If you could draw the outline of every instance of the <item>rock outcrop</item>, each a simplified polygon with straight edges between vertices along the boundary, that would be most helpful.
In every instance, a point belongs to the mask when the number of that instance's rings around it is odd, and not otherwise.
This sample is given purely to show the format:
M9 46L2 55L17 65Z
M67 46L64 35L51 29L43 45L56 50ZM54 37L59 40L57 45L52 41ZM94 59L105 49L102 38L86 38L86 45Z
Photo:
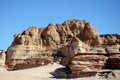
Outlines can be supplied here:
M38 28L33 26L29 28L21 33L17 34L14 35L14 40L10 47L8 48L7 53L7 58L6 63L8 66L13 68L20 64L21 65L28 65L28 63L30 63L29 67L30 66L37 66L35 65L38 64L45 63L41 61L41 63L40 62L41 58L40 60L39 58L43 57L47 55L48 57L46 58L51 60L51 56L53 52L54 54L54 50L61 48L65 46L70 42L73 37L79 37L77 38L89 45L93 45L98 44L99 40L99 38L97 30L90 25L91 24L84 21L74 20L67 20L69 21L65 21L63 24L59 24L53 25L55 24L50 24L46 27L48 28ZM44 55L42 56L37 56L39 55ZM48 54L45 52L48 51ZM37 60L39 59L39 61ZM23 67L24 69L24 66Z
M108 53L108 63L107 61L108 66L107 67L111 69L120 69L120 45L116 44L118 45L113 45L105 48L105 49Z
M89 46L84 43L79 39L77 37L73 37L70 43L68 44L70 45L65 46L67 47L61 48L61 53L60 54L65 57L72 57L80 53L84 53L88 51L89 51Z
M103 34L105 35L100 35L101 41L102 39L102 44L103 44L106 45L104 44L109 45L115 45L120 44L120 35L116 34Z
M5 66L5 62L6 58L5 52L2 50L0 50L0 66Z
M104 69L116 69L120 69L120 45L111 45L113 46L105 45L100 45L92 47L91 48L89 51L85 52L85 51L81 51L81 47L84 50L85 50L86 47L79 46L79 50L77 47L73 47L76 45L80 45L77 43L77 44L73 42L73 39L70 44L68 45L75 48L69 49L72 50L73 51L68 51L68 50L67 48L66 51L67 49L66 53L65 51L61 52L66 56L62 57L61 64L65 66L70 70L71 74L71 75L68 76L73 77L78 77L83 76L81 77L87 76L91 76L95 75L94 76L98 73L110 73L110 71L108 70L109 71L104 71ZM77 42L79 41L74 41ZM72 57L71 55L72 52ZM77 53L76 51L77 49ZM82 46L82 43L81 44ZM69 55L66 55L67 54Z
M118 49L115 48L114 51L108 47L111 45L120 45L120 35L116 34L110 35L100 35L99 37L98 31L89 23L83 20L82 21L78 20L68 20L63 23L64 24L59 24L53 25L55 24L50 24L46 27L48 28L38 28L34 26L30 27L26 30L21 33L17 34L14 35L14 39L10 47L8 48L6 56L7 56L6 64L7 64L9 68L16 69L20 69L38 66L51 63L56 59L59 61L60 61L61 57L64 63L63 65L64 65L70 68L73 72L74 74L74 69L78 69L81 67L82 70L86 69L93 70L101 69L102 67L106 65L106 61L107 63L108 61L109 65L113 65L114 62L112 62L113 56L113 55L106 53L114 53L114 52L118 53L120 52L120 48ZM116 57L114 58L115 63L117 61L118 63L116 64L119 64L118 59L119 61L118 57ZM78 58L83 59L81 62ZM60 58L55 58L53 57L57 57L55 55ZM86 54L80 54L82 53L88 53ZM86 63L83 63L85 59ZM95 67L99 65L99 68ZM94 46L98 46L99 47L94 47Z
M42 47L53 48L61 47L61 44L66 44L71 41L72 37L77 37L84 42L90 45L95 45L100 43L100 39L97 31L95 28L93 28L91 24L84 21L74 20L67 20L69 21L65 21L63 24L59 24L53 25L55 24L50 24L46 27L48 28L38 28L33 26L31 27L19 34L17 34L14 36L14 40L11 46L20 45L30 45Z
M52 55L52 51L48 50L50 51L45 50L47 51L42 51L40 47L31 46L19 45L18 46L10 47L8 51L7 52L7 58L6 63L8 66L9 67L12 69L21 69L35 67L42 65L43 65L47 64L52 63L53 59Z
M69 69L70 69L71 73L74 77L83 76L88 76L95 75L95 73L96 73L104 67L106 62L108 58L108 57L105 56L106 53L99 53L101 52L97 53L98 52L93 53L87 52L88 48L86 51L86 46L83 47L83 45L86 45L82 43L84 42L80 42L79 39L73 38L73 39L69 45L70 46L67 50L66 48L67 51L64 51L65 56L62 58L61 64L65 66Z

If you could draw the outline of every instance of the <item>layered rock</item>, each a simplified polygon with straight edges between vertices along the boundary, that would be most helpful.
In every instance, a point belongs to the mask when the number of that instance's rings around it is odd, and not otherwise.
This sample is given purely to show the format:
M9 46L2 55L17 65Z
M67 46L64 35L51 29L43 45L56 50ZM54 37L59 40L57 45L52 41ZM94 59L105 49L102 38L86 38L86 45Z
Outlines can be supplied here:
M119 53L114 53L110 54L109 53L108 62L107 65L108 63L108 68L113 69L120 69L120 51Z
M120 69L120 49L119 51L120 45L111 45L113 46L105 45L99 45L97 46L91 47L91 49L89 51L85 52L83 50L83 52L79 49L76 48L70 50L73 50L74 52L71 52L73 53L71 57L71 55L67 55L66 54L70 54L70 52L67 51L66 53L62 53L66 55L66 56L62 57L62 59L61 64L65 66L71 71L70 77L76 77L83 76L81 77L87 76L91 76L95 75L94 76L98 73L102 74L106 73L107 74L112 72L108 70L103 70L106 69ZM73 42L68 45L70 46L77 45L79 44L76 44ZM81 48L85 49L85 47L78 46ZM76 49L78 50L77 53L75 53L76 51ZM81 44L82 46L82 43Z
M91 73L92 76L92 73L98 72L100 70L104 67L107 59L108 58L103 55L95 55L91 53L92 54L89 53L85 55L82 54L81 56L80 54L74 57L73 58L69 67L70 67L70 69L73 75L77 76L81 76L81 73L89 73L87 72ZM86 76L86 75L87 74L83 75Z
M51 54L55 52L54 51L54 50L62 47L67 45L71 40L73 37L77 37L86 43L90 45L94 45L96 41L97 42L100 42L98 41L99 39L98 32L88 23L84 21L74 20L68 20L67 22L66 20L63 24L59 24L53 25L55 24L50 24L46 27L48 28L38 28L33 26L29 28L21 33L17 34L14 35L14 40L10 47L8 48L7 53L7 60L6 64L13 67L14 66L23 64L27 64L29 63L25 61L29 61L30 63L34 62L36 63L40 61L33 60L33 58L37 59L39 59L34 56L38 55L42 55L42 54L46 55L50 55L48 58L47 56L48 60L50 57L51 59ZM53 51L48 54L46 54L46 50L51 51ZM89 32L89 36L88 34L87 32ZM40 56L39 58L41 58ZM34 63L33 65L35 65Z
M105 49L108 53L108 63L107 61L108 66L107 67L111 69L120 69L120 45L116 44L118 45L113 45L105 48Z
M120 44L120 39L119 35L111 35L112 37L111 39L107 37L105 36L107 35L100 35L99 37L98 31L94 28L93 28L91 24L83 20L68 20L63 23L63 24L59 24L53 25L55 24L50 24L46 27L48 28L38 28L34 26L30 27L26 30L21 33L17 34L14 35L14 39L10 47L8 48L7 53L7 57L6 64L11 68L17 69L24 68L32 67L50 63L56 59L53 60L53 55L59 52L59 54L58 55L66 57L67 60L65 61L69 61L70 57L73 57L76 55L80 55L78 54L82 52L87 53L91 48L90 53L104 53L108 50L109 52L109 48L101 47L101 50L100 47L96 48L97 47L92 48L93 46L100 45L110 45L114 43ZM95 56L90 54L90 58ZM100 60L102 59L97 59ZM67 57L68 55L69 57ZM60 61L59 59L58 61ZM67 46L68 45L70 46Z
M108 59L106 63L106 68L113 69L120 69L120 45L118 44L114 45L116 44L112 45L103 45L92 47L92 50L91 48L90 52L95 53L106 53L103 55L107 55L105 56L109 58Z
M72 74L73 75L77 77L78 76L86 76L95 75L95 73L96 73L104 67L106 62L108 58L108 57L105 56L106 53L96 53L98 52L93 53L87 52L88 48L86 50L86 48L85 44L78 39L77 38L73 38L73 39L69 45L70 46L67 50L66 48L66 51L62 51L64 52L62 53L66 55L62 58L61 64L65 66L70 69L70 70ZM83 46L84 44L84 48ZM69 51L70 50L72 51Z
M53 60L52 53L51 51L43 51L38 47L32 46L18 45L19 46L10 47L8 51L7 52L7 57L6 64L7 64L9 68L14 69L21 69L33 67L37 67L38 66L47 64L52 63Z

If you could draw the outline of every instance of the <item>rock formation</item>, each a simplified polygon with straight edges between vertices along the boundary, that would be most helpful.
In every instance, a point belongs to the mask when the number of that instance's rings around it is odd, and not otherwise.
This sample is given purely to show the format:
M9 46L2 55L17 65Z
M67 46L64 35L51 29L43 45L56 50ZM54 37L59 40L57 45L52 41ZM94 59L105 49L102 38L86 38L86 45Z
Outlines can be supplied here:
M29 28L21 33L17 34L14 35L14 40L10 47L8 48L7 53L7 58L6 63L8 66L13 68L14 67L17 65L21 64L28 65L28 63L30 63L29 67L32 63L32 66L36 66L36 62L38 64L38 59L41 59L41 56L38 55L42 55L42 57L48 56L47 57L47 59L51 60L52 54L53 52L54 54L54 50L59 50L57 49L62 48L68 44L70 44L69 43L73 37L78 37L78 39L79 39L85 43L91 46L92 45L98 44L100 40L97 30L90 25L91 24L84 21L74 20L67 20L69 21L65 21L63 24L59 24L53 25L55 24L50 24L46 27L48 28L38 28L33 26ZM43 62L39 63L40 64L45 62ZM48 51L48 53L45 52ZM89 31L89 35L88 33ZM37 55L37 59L36 57Z
M120 44L120 35L116 34L103 34L105 35L100 35L101 41L102 39L102 44L107 45L113 45Z
M84 53L88 51L89 49L88 45L84 44L81 40L76 37L74 37L70 40L72 41L68 44L70 45L65 46L67 47L61 48L61 53L59 53L63 56L68 57L72 57L80 53Z
M72 75L74 75L74 77L83 76L89 76L94 74L98 72L97 71L101 70L105 65L105 64L107 60L109 58L104 55L107 53L96 53L98 52L93 53L87 52L88 48L86 51L86 46L83 47L83 45L86 45L82 43L84 42L80 42L80 40L76 38L73 38L73 39L69 45L70 46L67 50L66 48L67 51L64 51L65 56L62 58L61 64L65 66L69 69L70 69Z
M91 24L84 21L74 20L67 20L69 21L65 21L63 24L59 24L53 25L55 24L50 24L46 27L48 28L38 28L33 26L31 27L19 34L17 34L14 36L14 40L11 46L20 45L27 45L38 46L42 48L42 47L53 48L61 47L61 44L65 45L63 44L67 43L66 44L73 38L71 37L77 37L84 42L90 45L95 45L100 43L100 39L97 31L95 28L93 28Z
M18 45L19 46L10 47L8 51L7 52L7 58L6 63L8 66L9 67L13 69L22 69L27 68L34 67L50 63L52 63L53 59L52 55L52 51L49 51L45 50L47 51L42 51L41 48L40 48L36 46L32 46Z
M120 69L120 45L110 45L112 46L106 45L100 45L92 47L91 48L90 50L85 52L86 47L82 47L82 42L80 47L79 45L79 50L78 47L73 47L76 45L76 46L80 44L76 43L78 44L75 43L78 42L76 38L76 42L75 40L74 38L69 45L70 46L75 48L72 48L69 50L70 47L68 49L64 49L68 51L63 51L62 54L66 56L62 57L61 64L65 66L71 71L71 75L68 76L75 77L82 76L82 77L86 76L90 76L95 75L98 73L107 73L111 72L109 70L107 71L105 70L104 72L104 69ZM73 42L74 40L75 42ZM77 53L76 51L77 49ZM72 57L71 55L72 53Z
M17 34L14 35L14 39L10 47L8 48L7 53L6 63L10 69L21 69L38 66L51 63L54 61L56 62L56 60L62 64L63 65L70 69L71 73L71 75L76 76L80 76L81 74L85 74L90 75L91 73L95 74L96 73L103 68L120 69L120 67L116 65L120 65L120 56L119 58L120 52L120 35L116 34L103 35L99 35L97 30L89 23L83 20L84 21L76 20L68 20L63 23L64 24L59 24L53 25L55 24L50 24L46 27L48 28L38 28L34 26L30 27L26 30L21 33ZM115 65L117 66L112 66Z
M5 52L2 50L0 50L0 66L5 66L5 62L6 58Z

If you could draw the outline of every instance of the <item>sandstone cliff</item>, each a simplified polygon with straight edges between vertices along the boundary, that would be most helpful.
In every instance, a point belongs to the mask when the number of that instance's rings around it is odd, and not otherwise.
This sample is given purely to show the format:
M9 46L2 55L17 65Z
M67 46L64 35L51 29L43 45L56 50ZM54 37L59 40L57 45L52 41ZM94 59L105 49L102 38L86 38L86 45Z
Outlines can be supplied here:
M95 28L93 28L91 24L84 21L74 20L67 20L69 21L65 21L63 24L59 24L53 25L55 24L50 24L46 27L48 28L42 28L44 29L38 28L34 26L31 27L19 34L17 34L14 36L14 40L11 46L20 45L27 45L38 46L42 48L42 47L53 48L62 47L59 45L63 44L67 44L70 41L72 37L77 37L83 41L84 42L90 45L95 45L100 43L100 39L97 31Z
M104 71L104 69L120 69L120 61L119 63L120 59L120 46L119 44L115 45L99 45L92 47L91 48L88 52L87 50L89 49L86 50L86 46L83 47L83 42L82 42L76 38L73 38L71 42L65 50L60 50L63 52L61 52L64 56L63 58L62 56L61 63L62 65L66 66L66 68L70 70L71 74L68 76L73 77L78 77L83 76L81 77L88 76L94 76L98 73L103 73L101 74L106 73L106 74L111 72L109 70L105 71L107 70Z
M116 35L100 35L99 37L98 31L89 23L83 20L68 20L61 24L50 24L45 28L40 28L33 26L30 27L26 30L18 34L16 34L14 35L14 39L10 47L8 48L7 53L7 58L6 63L10 68L17 69L32 67L46 64L51 63L53 62L55 58L54 54L57 54L57 58L60 55L60 56L64 56L69 54L73 56L74 55L78 53L91 51L92 52L96 51L97 52L102 51L102 49L105 53L107 50L110 51L110 48L103 47L106 45L113 45L120 44L120 35L114 34ZM97 49L96 47L94 48L95 45L103 45L101 48ZM98 60L102 60L100 59L98 58ZM97 55L95 58L98 57ZM90 58L92 57L91 55ZM104 55L103 57L105 58ZM60 54L58 54L59 52ZM72 43L73 42L75 43ZM118 51L119 53L119 50Z

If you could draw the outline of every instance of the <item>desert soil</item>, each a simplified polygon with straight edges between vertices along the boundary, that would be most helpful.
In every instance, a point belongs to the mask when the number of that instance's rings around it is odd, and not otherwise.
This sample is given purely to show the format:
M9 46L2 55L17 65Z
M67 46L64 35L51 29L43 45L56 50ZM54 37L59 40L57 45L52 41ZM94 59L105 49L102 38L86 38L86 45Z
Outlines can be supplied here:
M52 74L49 73L56 71L55 70L59 68L64 68L64 66L54 63L55 64L50 65L52 64L43 66L33 68L25 69L22 70L8 71L0 69L0 80L107 80L102 78L96 77L87 77L75 78L69 79L61 78L63 79L59 78L55 78Z

